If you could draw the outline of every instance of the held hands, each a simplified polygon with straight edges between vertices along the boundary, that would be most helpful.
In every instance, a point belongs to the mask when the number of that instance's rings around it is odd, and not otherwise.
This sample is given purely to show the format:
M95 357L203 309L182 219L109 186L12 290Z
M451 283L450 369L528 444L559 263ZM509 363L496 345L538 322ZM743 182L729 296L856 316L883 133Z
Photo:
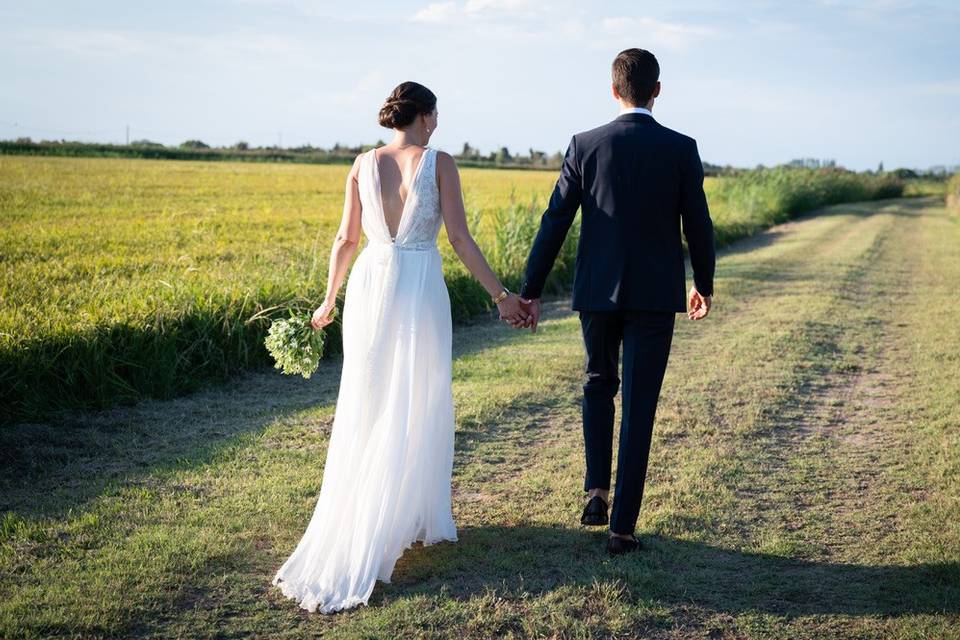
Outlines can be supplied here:
M501 319L515 326L521 325L529 321L529 312L521 303L518 295L511 292L502 300L497 305Z
M532 333L535 333L539 322L541 309L540 308L540 299L527 299L520 297L519 301L521 309L526 313L527 317L526 321L515 322L511 322L512 326L517 329L530 327Z
M689 320L698 320L706 317L710 310L712 302L712 296L703 296L697 291L694 285L690 291L687 315Z
M321 329L332 322L336 313L336 307L335 302L330 302L325 300L314 312L311 320L311 324L314 330Z
M536 332L540 317L541 310L539 298L535 299L530 299L520 298L520 302L524 307L528 314L528 321L524 324L518 326L515 325L516 328L522 328L529 327L532 333Z

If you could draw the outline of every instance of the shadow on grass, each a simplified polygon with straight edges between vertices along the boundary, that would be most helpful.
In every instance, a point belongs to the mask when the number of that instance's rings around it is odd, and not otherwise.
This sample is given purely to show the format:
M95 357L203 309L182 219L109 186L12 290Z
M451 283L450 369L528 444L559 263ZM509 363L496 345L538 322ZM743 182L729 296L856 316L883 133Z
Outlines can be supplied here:
M8 511L21 518L63 517L70 508L82 508L100 495L143 482L146 478L204 465L245 437L255 436L275 422L294 421L299 425L329 430L333 407L339 386L342 358L325 359L310 380L284 375L270 369L245 375L184 397L167 400L147 400L130 407L119 407L97 412L81 412L45 422L15 424L0 429L0 513ZM454 327L454 358L528 339L528 332L515 330L486 313L465 325ZM569 314L569 300L561 299L545 304L544 319L559 318ZM494 432L478 431L472 438L496 437Z
M691 604L713 611L732 614L755 612L787 616L830 615L895 616L960 612L960 561L913 565L863 565L830 563L729 549L658 534L640 535L645 547L637 553L613 557L605 554L605 532L588 532L562 527L520 525L460 528L458 542L411 547L397 564L391 584L378 583L369 605L389 607L393 602L414 596L438 596L463 601L479 597L495 589L504 597L546 593L560 587L590 587L595 582L622 581L632 602L652 602L685 607Z

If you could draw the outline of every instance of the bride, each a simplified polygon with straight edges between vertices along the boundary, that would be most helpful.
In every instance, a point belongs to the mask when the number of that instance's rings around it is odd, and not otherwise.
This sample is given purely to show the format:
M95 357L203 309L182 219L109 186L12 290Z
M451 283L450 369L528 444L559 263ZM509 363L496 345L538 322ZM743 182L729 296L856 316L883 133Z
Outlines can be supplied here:
M311 320L317 330L333 321L337 294L363 232L368 241L358 256L347 283L342 314L343 369L318 502L303 537L271 581L305 610L329 613L367 602L377 579L389 583L397 558L418 539L425 544L458 540L451 508L451 482L454 440L454 417L451 387L451 307L436 243L441 221L456 255L489 293L504 320L516 325L526 322L529 313L516 294L505 290L468 231L456 163L451 155L426 146L437 125L436 96L423 85L410 81L397 85L379 112L380 125L396 130L392 142L358 155L347 178L342 220L332 246L326 296Z

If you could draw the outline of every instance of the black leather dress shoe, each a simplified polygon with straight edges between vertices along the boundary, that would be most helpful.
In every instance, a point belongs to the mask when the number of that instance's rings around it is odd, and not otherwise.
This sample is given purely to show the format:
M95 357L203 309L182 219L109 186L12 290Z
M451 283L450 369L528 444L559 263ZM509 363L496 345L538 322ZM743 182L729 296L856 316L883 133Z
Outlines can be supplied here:
M589 500L584 509L581 518L581 524L589 526L600 526L608 524L607 503L599 495L595 495Z
M631 534L631 539L627 539L611 535L608 537L607 548L608 553L612 555L616 555L636 551L642 549L642 543L635 535Z

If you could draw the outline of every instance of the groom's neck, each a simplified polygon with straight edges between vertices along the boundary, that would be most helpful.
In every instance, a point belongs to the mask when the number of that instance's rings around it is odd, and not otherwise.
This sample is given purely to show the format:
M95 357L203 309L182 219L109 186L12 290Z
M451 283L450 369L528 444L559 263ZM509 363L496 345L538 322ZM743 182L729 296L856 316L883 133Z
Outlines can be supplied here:
M631 104L623 100L617 100L621 108L626 109L630 109L640 107L645 108L648 110L652 111L653 106L655 100L651 98L646 104L641 105L637 105Z

